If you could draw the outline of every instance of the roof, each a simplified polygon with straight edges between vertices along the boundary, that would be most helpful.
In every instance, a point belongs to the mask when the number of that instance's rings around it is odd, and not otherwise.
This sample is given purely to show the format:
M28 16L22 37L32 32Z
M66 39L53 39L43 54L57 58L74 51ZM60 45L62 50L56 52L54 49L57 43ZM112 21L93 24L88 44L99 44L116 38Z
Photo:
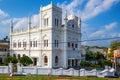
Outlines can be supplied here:
M115 48L115 50L120 49L120 46L119 46Z
M9 43L9 41L4 40L0 40L0 43Z
M73 54L69 54L68 57L70 59L80 59L80 54L72 53Z
M116 57L116 58L120 58L120 54L119 53Z

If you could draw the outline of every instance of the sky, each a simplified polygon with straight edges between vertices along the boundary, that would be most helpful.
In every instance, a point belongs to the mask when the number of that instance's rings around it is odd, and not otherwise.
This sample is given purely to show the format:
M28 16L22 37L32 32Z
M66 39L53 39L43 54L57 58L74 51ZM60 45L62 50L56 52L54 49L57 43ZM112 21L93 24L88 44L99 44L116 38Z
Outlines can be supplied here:
M40 6L45 6L51 3L51 2L55 5L62 8L63 12L63 20L64 18L65 10L67 10L68 15L75 15L79 17L81 17L82 23L81 22L82 34L82 41L87 40L98 39L109 38L120 37L120 0L0 0L0 39L2 39L6 36L9 36L10 28L10 21L13 20L14 26L14 30L25 29L27 28L27 20L29 15L31 17L32 25L33 26L39 26L39 16ZM114 41L112 40L99 40L101 41L83 42L82 43L83 45L100 46L104 46L109 47L111 41ZM115 38L114 40L116 40Z

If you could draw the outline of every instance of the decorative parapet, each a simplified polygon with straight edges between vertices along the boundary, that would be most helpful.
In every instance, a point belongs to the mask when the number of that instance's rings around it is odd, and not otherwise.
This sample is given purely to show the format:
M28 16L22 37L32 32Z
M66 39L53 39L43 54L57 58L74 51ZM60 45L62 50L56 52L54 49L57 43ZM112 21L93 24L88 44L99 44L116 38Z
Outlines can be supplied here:
M10 35L12 35L25 34L31 32L32 33L33 32L37 32L39 29L39 27L34 27L36 26L32 27L31 26L30 30L26 29L17 30Z

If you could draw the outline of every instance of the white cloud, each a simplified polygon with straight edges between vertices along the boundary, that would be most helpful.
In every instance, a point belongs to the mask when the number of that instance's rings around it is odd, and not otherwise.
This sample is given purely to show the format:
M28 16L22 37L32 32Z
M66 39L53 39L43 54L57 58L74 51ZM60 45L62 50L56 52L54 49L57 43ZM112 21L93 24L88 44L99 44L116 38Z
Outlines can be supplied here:
M31 19L32 25L33 26L34 26L38 27L40 23L40 14L34 14L36 15L32 15Z
M120 0L89 0L82 14L82 16L83 20L87 20L96 16L103 12L104 12L111 8L114 4L115 3L119 1L120 1Z
M28 17L24 17L22 18L16 18L4 20L3 19L2 24L6 25L7 23L9 26L12 19L14 24L13 25L15 30L19 29L23 29L27 28L28 24ZM31 19L31 27L35 27L34 26L38 27L40 22L39 18L40 20L39 15L40 14L35 14L30 17Z
M77 14L81 13L81 11L77 9L75 9L85 1L83 0L73 0L71 3L67 4L67 1L64 1L62 4L58 3L57 5L62 8L63 12L63 19L64 17L65 12L67 9L68 14L67 12L68 15L72 14L76 14L77 12Z
M100 35L104 34L104 31L103 30L99 30L95 32L90 35L90 37L98 37Z
M82 42L82 45L87 45L89 43L87 42Z
M117 26L117 22L114 22L110 24L105 26L106 31L107 30L111 30L113 29Z
M25 28L27 27L27 17L23 17L25 18L22 18L15 23L14 28L14 29Z
M15 20L16 22L14 26L16 30L17 29L22 28L27 28L28 22L28 17L24 17L20 19L18 18L19 19L15 18ZM35 27L33 26L38 27L39 25L40 19L39 21L40 17L39 19L39 14L35 14L30 17L31 19L31 27ZM14 19L13 18L13 20L14 20Z
M0 9L0 18L8 17L9 16L8 13L7 13Z
M109 34L111 35L109 36L114 37L120 37L120 32L114 32Z
M109 9L116 3L120 1L120 0L88 0L84 8L82 9L84 10L80 10L78 7L82 6L80 5L86 0L74 0L69 4L68 5L66 1L65 0L62 4L58 3L58 6L62 7L65 13L65 10L68 10L69 11L68 14L74 14L80 17L82 17L82 20L86 21L87 20L92 18L98 15L103 12L107 11Z
M104 26L105 27L97 31L90 34L90 37L100 37L98 38L103 37L105 37L109 35L111 37L115 37L119 34L113 33L109 30L114 30L115 26L116 28L118 23L117 22L113 22L109 24Z

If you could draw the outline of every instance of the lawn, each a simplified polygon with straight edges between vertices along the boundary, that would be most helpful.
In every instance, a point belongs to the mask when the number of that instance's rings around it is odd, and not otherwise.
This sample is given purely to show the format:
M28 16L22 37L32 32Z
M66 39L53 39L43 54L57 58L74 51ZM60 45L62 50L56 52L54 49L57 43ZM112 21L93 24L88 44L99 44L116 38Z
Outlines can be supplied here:
M66 77L52 76L51 77L45 76L37 76L39 75L33 76L13 76L13 77L6 75L0 75L0 80L120 80L120 78L97 78L83 77Z

